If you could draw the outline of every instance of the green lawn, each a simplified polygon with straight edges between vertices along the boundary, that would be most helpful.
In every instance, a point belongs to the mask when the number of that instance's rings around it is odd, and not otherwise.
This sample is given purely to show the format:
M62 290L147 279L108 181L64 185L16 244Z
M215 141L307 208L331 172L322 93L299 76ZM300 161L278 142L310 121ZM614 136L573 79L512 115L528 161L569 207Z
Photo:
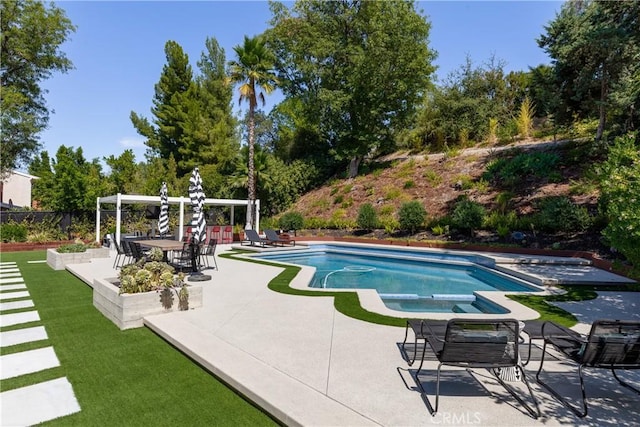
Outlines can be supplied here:
M66 271L54 271L46 263L28 264L28 260L45 260L45 251L2 253L1 261L16 261L41 319L39 322L2 328L3 331L41 325L46 329L49 340L4 348L0 351L5 354L52 345L62 366L41 372L3 381L0 388L4 391L50 379L66 376L71 383L82 411L44 424L51 425L109 425L113 426L148 425L159 426L236 425L275 425L275 421L162 339L146 328L122 331L93 307L91 287Z

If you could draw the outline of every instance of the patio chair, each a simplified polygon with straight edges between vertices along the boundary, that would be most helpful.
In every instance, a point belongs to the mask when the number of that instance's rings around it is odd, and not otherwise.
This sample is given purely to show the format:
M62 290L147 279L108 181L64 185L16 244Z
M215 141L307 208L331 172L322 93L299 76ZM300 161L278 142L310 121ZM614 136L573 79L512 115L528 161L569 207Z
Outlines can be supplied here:
M134 261L135 259L130 243L127 239L122 239L120 243L120 245L124 253L124 259L122 265L125 265L128 259L130 263Z
M445 320L408 319L406 324L404 340L401 345L401 352L404 360L406 360L409 366L412 366L418 355L418 340L422 341L422 361L426 348L425 341L430 331L434 331L439 336L444 335L448 321ZM413 356L410 356L406 346L410 328L413 332L414 337Z
M128 256L123 247L114 240L113 239L113 243L116 251L116 256L114 261L113 268L116 269L122 267L123 264L124 266L124 262ZM122 265L120 265L120 261L122 261Z
M415 374L415 379L432 416L438 411L440 388L440 372L443 365L469 368L486 368L490 370L498 381L527 411L535 419L541 414L532 390L527 380L525 372L520 361L518 350L519 336L519 322L514 319L451 319L447 323L442 335L442 325L425 322L421 325L420 330L424 337L424 347L429 344L439 363L437 370L435 407L432 406L419 378L424 362L425 348L422 353L423 357ZM506 384L499 374L499 368L509 368L520 369L522 373L522 380L525 384L535 406L535 411L519 396L514 388Z
M211 268L209 261L210 256L213 260L214 267L217 271L218 269L217 263L215 259L215 252L217 245L217 239L213 238L210 238L208 243L203 249L200 254L201 262L206 268Z
M181 270L181 271L187 268L192 268L192 254L191 243L184 241L182 249L178 251L174 251L171 261L175 268Z
M246 231L245 229L245 239L241 241L241 245L247 244L253 246L258 245L264 248L268 241L269 240L261 238L256 231L251 229L247 229Z
M616 369L640 369L640 321L631 321L609 320L602 319L594 322L588 335L585 336L565 327L549 321L543 324L542 333L544 340L541 364L536 374L536 380L576 415L581 418L586 416L588 412L583 374L584 368L599 368L610 369L615 379L622 385L639 394L640 390L621 380L616 373ZM549 344L564 356L577 364L582 396L582 410L570 403L549 385L539 378L544 364L546 349Z
M295 240L282 238L277 234L275 230L269 229L265 229L264 231L266 239L270 245L271 244L277 246L279 243L281 247L286 244L290 245L295 246Z

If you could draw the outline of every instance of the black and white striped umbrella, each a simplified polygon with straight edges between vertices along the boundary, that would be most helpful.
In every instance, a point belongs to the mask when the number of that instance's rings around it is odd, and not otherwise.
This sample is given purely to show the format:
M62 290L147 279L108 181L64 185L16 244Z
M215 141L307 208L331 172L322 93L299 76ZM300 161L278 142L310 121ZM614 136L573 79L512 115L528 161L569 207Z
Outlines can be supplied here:
M168 210L169 208L166 182L163 182L161 187L160 194L160 212L158 222L159 235L163 236L168 235L169 227L169 217Z
M203 210L205 197L202 186L202 181L197 166L193 171L189 181L189 195L191 200L191 204L194 212L191 224L192 228L192 239L194 243L198 244L205 241L206 237L206 224Z

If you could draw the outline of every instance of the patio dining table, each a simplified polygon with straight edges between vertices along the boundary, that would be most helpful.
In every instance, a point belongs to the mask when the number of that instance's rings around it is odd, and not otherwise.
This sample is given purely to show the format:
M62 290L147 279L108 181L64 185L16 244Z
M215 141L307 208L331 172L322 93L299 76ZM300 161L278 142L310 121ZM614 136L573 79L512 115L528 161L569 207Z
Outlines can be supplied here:
M150 248L160 248L163 252L163 261L168 262L168 257L167 255L168 251L179 250L183 249L183 242L175 240L157 239L149 239L145 240L137 240L136 243L138 243L142 246Z

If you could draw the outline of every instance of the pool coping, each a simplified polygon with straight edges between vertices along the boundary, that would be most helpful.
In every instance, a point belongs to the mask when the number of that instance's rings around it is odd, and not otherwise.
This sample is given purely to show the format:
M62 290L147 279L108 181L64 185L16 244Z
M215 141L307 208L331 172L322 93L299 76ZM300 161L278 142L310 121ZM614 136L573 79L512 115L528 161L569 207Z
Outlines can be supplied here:
M290 265L301 268L300 272L294 277L289 286L295 290L333 293L338 292L355 292L358 296L362 308L368 311L382 315L401 319L410 318L450 319L452 315L459 317L473 319L480 319L485 318L489 315L496 318L516 318L524 320L536 319L540 316L538 312L507 297L510 294L551 295L561 293L561 290L545 287L495 268L496 262L495 258L486 254L468 251L446 250L436 248L400 247L395 246L392 250L401 251L414 251L438 254L448 254L458 257L469 257L486 259L494 268L471 261L464 262L464 264L491 271L497 274L506 276L516 281L524 281L526 284L541 289L537 292L483 291L474 291L474 295L478 296L500 306L505 309L508 313L463 313L441 312L408 312L390 309L384 303L377 291L373 289L344 289L334 288L326 289L309 287L316 269L312 267L266 259L261 259L275 264ZM334 245L351 247L355 245L359 247L380 249L380 245L363 243L327 241L315 241L310 245L306 245L294 248L286 248L286 252L300 252L309 250L311 245ZM254 254L238 255L239 258L252 259L258 259ZM582 259L575 259L572 261L566 260L564 261L581 264L586 261ZM461 262L450 262L439 260L433 261L461 265ZM255 251L264 254L266 251ZM276 251L267 251L271 254ZM541 257L537 257L539 263ZM560 260L555 260L556 264Z

